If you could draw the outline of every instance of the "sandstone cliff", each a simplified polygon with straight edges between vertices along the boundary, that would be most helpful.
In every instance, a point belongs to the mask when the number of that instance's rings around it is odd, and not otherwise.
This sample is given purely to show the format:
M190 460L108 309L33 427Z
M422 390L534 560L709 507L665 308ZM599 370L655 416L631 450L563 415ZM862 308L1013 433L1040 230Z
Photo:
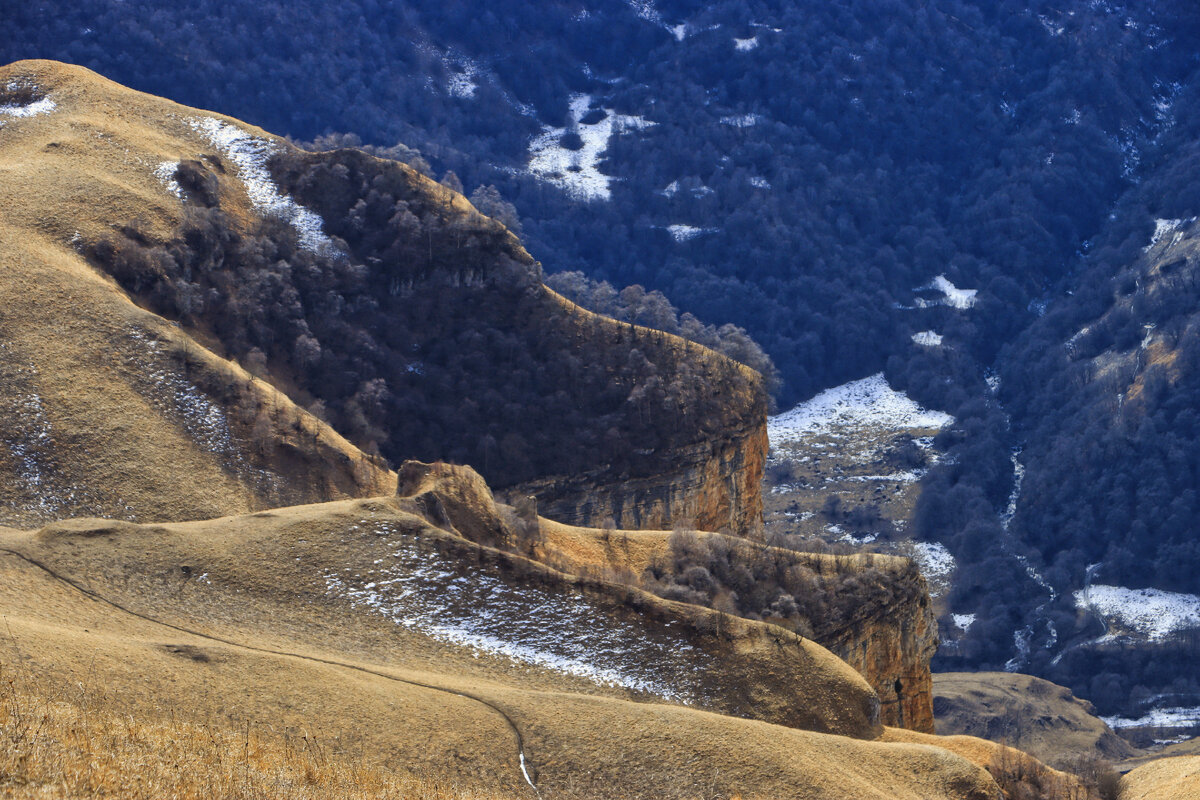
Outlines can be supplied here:
M882 719L885 725L929 733L934 733L932 676L929 665L939 643L936 620L925 583L916 566L906 559L889 559L894 595L888 602L863 602L860 613L836 630L824 631L814 625L814 634L819 642L839 656L866 678L880 697Z
M540 512L547 517L573 526L600 527L610 522L620 529L668 529L679 522L705 530L723 530L744 536L761 536L763 506L761 485L767 449L765 406L760 414L748 414L746 419L733 419L718 437L673 451L666 455L672 467L667 471L643 477L614 475L605 469L579 475L551 477L525 483L506 491L507 496L534 495L538 500Z

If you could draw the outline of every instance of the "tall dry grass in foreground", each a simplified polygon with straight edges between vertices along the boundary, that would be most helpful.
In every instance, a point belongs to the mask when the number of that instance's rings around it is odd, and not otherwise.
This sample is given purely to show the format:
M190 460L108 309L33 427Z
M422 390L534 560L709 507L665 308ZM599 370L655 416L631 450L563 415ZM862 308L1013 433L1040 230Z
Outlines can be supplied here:
M0 662L0 796L17 800L49 798L110 797L126 800L250 800L356 800L360 798L403 798L407 800L501 800L497 795L474 793L406 774L393 774L359 759L341 757L307 736L281 740L260 735L251 727L235 730L235 724L203 725L173 720L141 720L110 705L102 696L76 684L69 695L41 686L29 677Z

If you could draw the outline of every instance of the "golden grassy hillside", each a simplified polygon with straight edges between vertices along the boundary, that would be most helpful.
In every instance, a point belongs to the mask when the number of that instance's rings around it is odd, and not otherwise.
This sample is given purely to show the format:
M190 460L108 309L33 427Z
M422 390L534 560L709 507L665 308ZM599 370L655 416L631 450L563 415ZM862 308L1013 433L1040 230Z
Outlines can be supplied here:
M71 703L62 720L95 707L130 719L120 726L199 725L206 736L243 735L273 753L314 737L336 769L401 771L472 793L532 794L520 771L521 756L544 796L621 797L994 798L992 780L965 760L935 746L875 742L807 731L698 710L726 703L727 679L748 680L739 663L765 672L752 677L763 692L770 691L769 656L787 673L778 643L768 642L760 658L753 637L701 629L697 611L663 604L649 613L628 613L585 587L533 566L517 580L518 559L465 542L404 509L401 499L376 499L294 508L205 522L147 526L84 520L0 534L0 606L7 623L2 649L5 672L36 680L17 704ZM855 695L862 680L813 646L807 670L827 670L824 687L813 684L790 702L824 708L831 725L855 725L837 699ZM54 753L22 766L21 781L54 774ZM108 726L106 744L87 758L108 758L133 733ZM262 781L283 780L275 770L298 770L267 757ZM55 752L73 751L57 721ZM71 695L79 683L98 701ZM152 758L144 768L167 781ZM693 706L664 702L663 695Z
M183 209L154 170L162 163L180 158L180 142L193 142L198 156L202 143L184 121L181 106L128 91L82 68L31 60L0 69L4 102L45 112L6 118L0 130L0 268L0 414L8 423L0 438L0 521L27 526L78 513L147 520L203 518L273 506L388 491L392 480L387 471L268 385L218 357L176 327L137 307L110 279L96 272L79 253L80 243L97 241L133 219L147 231L165 234L177 225Z
M1120 800L1192 800L1200 795L1200 756L1165 758L1151 762L1128 773L1121 780Z
M939 731L944 734L963 734L1005 743L1025 751L1051 764L1069 762L1082 756L1097 757L1117 761L1132 757L1138 751L1096 717L1090 703L1073 696L1069 689L1035 677L1013 673L943 673L934 675L934 707Z

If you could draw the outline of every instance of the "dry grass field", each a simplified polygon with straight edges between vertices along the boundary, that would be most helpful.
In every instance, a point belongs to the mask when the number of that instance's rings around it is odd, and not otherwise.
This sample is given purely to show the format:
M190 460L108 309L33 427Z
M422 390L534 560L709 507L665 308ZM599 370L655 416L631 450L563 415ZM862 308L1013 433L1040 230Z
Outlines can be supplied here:
M330 503L199 523L145 526L84 520L0 535L0 605L6 622L2 650L6 674L20 677L8 690L18 706L54 709L60 720L95 708L146 727L186 724L222 741L252 740L272 754L315 736L334 776L361 768L408 774L462 791L504 796L533 791L522 778L521 759L541 792L573 797L990 798L996 793L990 777L967 760L927 744L887 743L808 731L701 710L749 702L748 710L810 705L833 727L864 735L851 706L862 691L861 678L820 648L793 649L743 630L704 631L699 608L662 606L641 615L535 565L518 578L514 561L431 527L393 499ZM545 633L574 620L527 613L565 596L573 613L586 613L587 630ZM34 769L35 759L6 781L54 781L52 763ZM822 677L807 684L788 675L789 661L805 657L801 672ZM366 585L397 581L395 593L371 600ZM480 586L492 600L486 607L460 609ZM254 780L285 781L285 758ZM470 625L490 613L506 617L487 630ZM737 699L735 683L754 685L754 696Z
M133 220L151 235L164 235L176 226L185 208L155 173L160 164L201 155L206 144L188 124L189 110L168 101L133 92L83 69L50 62L29 61L0 68L1 104L47 109L42 113L4 118L0 133L0 396L0 417L9 421L0 436L0 523L29 526L76 514L142 520L199 519L281 505L383 493L394 487L394 477L280 392L206 348L202 341L135 305L111 279L95 270L82 255L83 243L99 241ZM245 194L229 198L229 208L249 214Z

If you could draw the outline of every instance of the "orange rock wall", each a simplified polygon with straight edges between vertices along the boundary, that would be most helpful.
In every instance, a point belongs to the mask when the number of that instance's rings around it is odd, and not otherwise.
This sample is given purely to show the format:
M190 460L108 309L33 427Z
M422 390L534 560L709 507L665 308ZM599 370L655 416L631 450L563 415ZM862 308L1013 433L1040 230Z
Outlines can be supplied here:
M671 472L644 477L612 474L605 471L595 471L576 476L558 476L527 483L504 493L510 497L528 493L537 497L540 515L571 525L602 527L608 519L619 529L669 529L679 521L701 530L722 531L755 538L761 535L763 508L761 486L768 445L765 412L751 425L723 433L719 438L711 439L670 454Z
M881 720L885 725L929 733L934 733L932 676L929 665L938 645L937 625L924 581L914 568L900 577L902 591L897 591L897 601L885 609L886 618L862 618L832 637L818 636L817 640L861 673L876 691L881 702Z

